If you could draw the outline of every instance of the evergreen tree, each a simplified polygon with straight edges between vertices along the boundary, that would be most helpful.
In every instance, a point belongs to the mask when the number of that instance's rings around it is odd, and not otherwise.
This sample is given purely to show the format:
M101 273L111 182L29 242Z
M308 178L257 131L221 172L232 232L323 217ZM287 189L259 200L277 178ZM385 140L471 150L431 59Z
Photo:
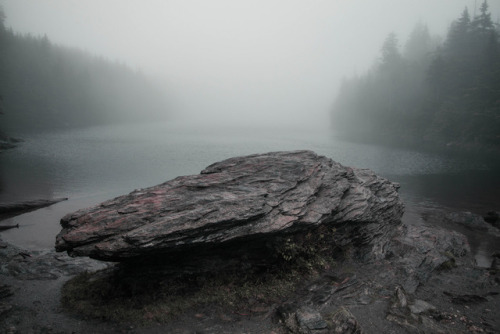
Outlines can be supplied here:
M439 101L442 97L442 93L444 89L445 85L445 70L446 64L443 57L441 50L438 50L437 55L431 63L427 70L426 76L427 82L429 86L431 94L431 100L435 102Z
M381 48L381 68L391 68L400 64L402 57L399 50L399 43L396 33L391 32L386 38Z
M489 6L486 0L480 5L480 14L473 19L472 24L472 29L475 34L479 35L488 36L491 31L495 29L491 18L491 14L488 10Z
M65 127L81 127L108 123L156 120L165 105L164 95L147 78L125 66L92 56L80 50L52 44L47 36L39 37L16 34L2 26L4 16L0 8L0 61L0 92L3 96L4 113L1 124L3 129L12 133L16 131L42 130Z
M468 50L470 41L470 37L469 33L471 28L471 21L469 13L467 8L465 8L460 18L452 23L450 28L448 34L445 44L446 47L445 50L449 56L462 54Z
M496 47L493 45L499 41L495 40L498 38L497 32L491 18L491 13L487 12L489 7L487 1L485 0L480 7L480 14L474 18L474 19L471 23L471 41L472 39L471 48L476 49L476 61L482 61L485 59L479 59L481 55L479 54L485 52L489 48Z
M404 52L404 58L412 62L425 62L429 59L431 54L433 50L433 44L432 39L427 26L421 23L418 23L413 30L410 35L405 45Z
M424 25L417 25L406 43L403 55L399 53L397 38L394 33L389 34L382 45L379 65L370 73L350 81L344 86L335 103L335 119L341 118L350 122L339 123L336 129L348 135L354 135L357 139L382 142L447 144L462 147L486 146L500 148L500 136L498 132L500 125L500 50L499 33L492 22L487 2L483 1L479 15L472 20L466 7L458 19L451 24L446 39L441 47L427 51L430 35Z

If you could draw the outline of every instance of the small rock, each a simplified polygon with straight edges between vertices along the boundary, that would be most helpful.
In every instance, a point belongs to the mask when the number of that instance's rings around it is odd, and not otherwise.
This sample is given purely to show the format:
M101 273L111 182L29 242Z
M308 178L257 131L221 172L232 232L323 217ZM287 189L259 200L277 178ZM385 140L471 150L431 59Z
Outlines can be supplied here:
M410 303L407 295L403 288L397 286L394 295L394 301L390 306L387 313L386 319L403 327L411 333L443 333L442 328L436 323L426 316L422 316L422 313L429 311L434 310L434 306L422 300L417 300L413 303Z
M487 301L487 298L483 296L470 294L456 294L451 292L445 291L444 290L444 294L450 297L451 297L451 302L455 304L475 304L485 302Z
M414 314L419 314L434 310L436 309L434 306L422 300L418 300L418 299L414 301L414 303L409 306L410 311Z
M327 328L327 324L325 320L321 316L319 312L311 308L307 307L303 307L296 312L296 318L299 325L302 329L306 329L310 331L319 330Z
M331 333L356 334L363 334L365 333L361 327L352 313L344 307L341 307L335 311L330 318L332 324Z
M492 262L490 268L493 272L494 274L500 272L500 253L496 253L492 254Z
M483 217L485 221L489 223L498 228L500 228L500 212L492 211L490 211Z
M394 302L392 307L395 308L395 307L399 308L403 308L407 306L408 302L407 300L406 293L402 287L401 286L397 286L395 290L395 297Z

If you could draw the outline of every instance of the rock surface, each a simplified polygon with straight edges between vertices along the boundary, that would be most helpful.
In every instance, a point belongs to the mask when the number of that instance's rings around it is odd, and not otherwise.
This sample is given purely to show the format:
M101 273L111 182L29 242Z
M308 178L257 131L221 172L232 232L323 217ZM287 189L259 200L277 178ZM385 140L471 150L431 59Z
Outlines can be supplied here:
M483 218L482 216L469 212L451 212L446 214L445 218L450 222L461 225L467 228L485 231L488 230L489 226Z
M41 199L25 201L20 202L0 203L0 221L5 219L36 210L41 208L50 206L59 202L67 200L69 198L55 198L53 199Z
M153 187L137 190L129 194L65 216L61 219L62 230L56 238L56 251L65 251L74 256L88 256L96 259L118 261L159 254L234 241L238 242L273 235L296 232L323 224L330 224L343 232L339 236L339 244L352 243L371 246L371 252L376 256L383 256L385 252L383 239L388 240L395 226L400 223L403 212L403 205L397 194L398 185L376 175L372 171L347 167L309 151L271 153L232 158L210 165L198 175L183 176Z
M364 333L368 334L391 333L500 333L500 319L497 314L500 307L500 269L475 267L474 248L470 249L465 236L437 226L437 220L445 218L443 214L430 215L425 211L419 211L418 219L407 214L398 228L398 235L388 244L389 252L385 258L375 261L361 261L357 258L346 257L335 265L300 283L294 292L279 299L265 299L258 292L244 300L242 308L236 308L232 302L223 307L216 304L200 305L159 325L155 318L144 318L145 324L130 322L117 323L69 313L61 308L60 295L61 286L74 272L93 270L95 265L103 265L85 258L74 258L52 252L36 252L19 249L9 244L0 251L0 333L118 333L141 334L164 333L281 333ZM113 288L118 282L112 270L125 264L108 264L108 270L92 274L89 279L99 279L105 273L112 275ZM135 312L143 297L141 293L130 296L130 290L124 290L122 302L128 304L132 299ZM496 242L494 259L500 259ZM454 266L443 265L451 259L454 258ZM129 279L127 286L137 285ZM184 290L188 298L192 290ZM103 286L102 294L106 295L107 291ZM90 303L93 309L99 304ZM232 281L228 287L235 289ZM159 291L152 289L155 296ZM107 304L111 308L117 304ZM436 258L441 253L444 257ZM436 210L427 208L421 210Z
M22 139L10 137L4 133L0 131L0 154L4 150L15 148L18 144L19 143L23 141Z
M494 211L490 211L483 217L485 221L489 223L493 226L499 229L500 229L500 212Z

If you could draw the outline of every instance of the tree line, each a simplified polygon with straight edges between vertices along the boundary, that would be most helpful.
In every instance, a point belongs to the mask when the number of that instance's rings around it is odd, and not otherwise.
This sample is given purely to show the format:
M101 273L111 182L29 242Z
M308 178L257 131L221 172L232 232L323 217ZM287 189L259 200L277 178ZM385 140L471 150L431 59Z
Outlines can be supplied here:
M164 94L143 74L117 62L113 62L77 49L53 44L47 36L34 36L27 34L21 35L4 26L6 16L0 6L0 106L2 115L0 115L0 128L6 131L21 132L73 127L81 127L120 122L144 121L156 119L165 113L166 101Z
M402 51L400 50L397 35L393 33L389 34L382 45L380 59L373 68L364 75L346 80L342 84L333 108L333 127L341 136L351 139L389 144L393 143L409 145L443 145L464 148L500 148L500 31L498 25L493 23L486 0L480 6L478 15L472 18L466 7L462 13L451 25L443 42L432 36L424 24L418 23L410 35Z

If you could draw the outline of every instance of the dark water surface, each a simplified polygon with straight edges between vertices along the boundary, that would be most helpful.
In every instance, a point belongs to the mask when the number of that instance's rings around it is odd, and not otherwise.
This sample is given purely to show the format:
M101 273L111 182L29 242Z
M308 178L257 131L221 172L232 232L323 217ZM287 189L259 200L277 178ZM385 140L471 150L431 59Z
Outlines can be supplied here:
M65 214L129 192L135 189L155 185L181 175L196 174L211 163L234 156L281 150L309 149L346 165L363 168L369 168L393 181L401 183L400 193L407 205L406 219L418 220L422 212L429 210L453 209L483 214L490 210L500 210L500 164L491 159L469 156L446 155L338 141L329 131L316 130L312 131L293 129L207 129L160 123L136 125L106 126L25 136L26 142L17 148L0 154L0 202L7 202L42 198L69 197L68 201L3 221L2 224L19 224L20 228L2 232L1 236L4 240L26 248L51 248L60 229L59 220ZM498 239L495 235L484 238L469 231L462 231L468 235L478 255L478 261L486 261L480 257L495 249Z

